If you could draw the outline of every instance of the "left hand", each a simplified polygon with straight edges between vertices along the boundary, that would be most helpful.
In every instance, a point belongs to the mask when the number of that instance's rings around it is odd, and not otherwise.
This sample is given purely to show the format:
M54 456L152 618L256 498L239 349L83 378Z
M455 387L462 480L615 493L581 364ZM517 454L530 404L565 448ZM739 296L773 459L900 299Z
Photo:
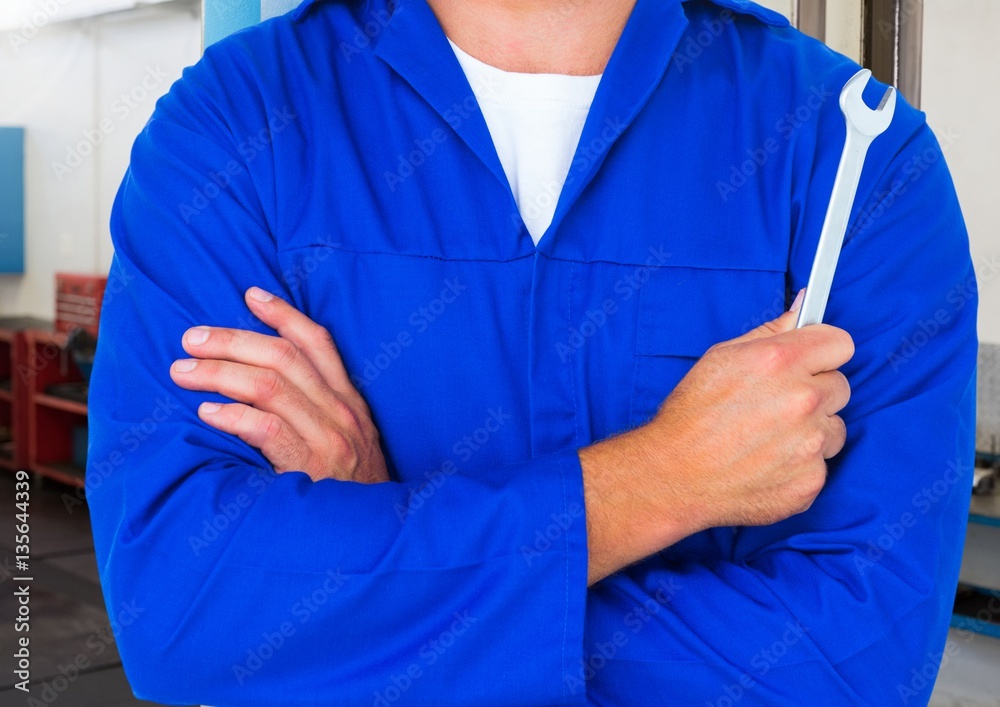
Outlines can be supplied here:
M228 404L203 403L198 410L199 418L213 427L236 436L263 452L277 472L304 471L315 481L328 478L366 483L390 481L380 443L368 406L350 380L329 332L281 299L255 287L249 289L244 297L251 312L280 335L272 336L236 329L199 326L186 330L181 345L193 358L176 360L169 371L174 382L184 389L217 392L240 402Z

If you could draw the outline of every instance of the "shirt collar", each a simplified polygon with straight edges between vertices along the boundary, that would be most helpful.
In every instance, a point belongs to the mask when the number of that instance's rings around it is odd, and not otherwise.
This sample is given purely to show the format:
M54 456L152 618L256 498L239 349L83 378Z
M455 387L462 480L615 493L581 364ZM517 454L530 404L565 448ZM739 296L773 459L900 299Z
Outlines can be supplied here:
M637 0L608 64L591 106L571 169L560 195L550 231L556 229L564 215L599 169L610 150L644 106L661 80L688 23L681 0ZM425 0L366 0L360 11L384 17L386 9L394 7L391 16L371 42L371 51L405 81L444 119L505 188L511 191L484 119L479 112L473 92L435 15ZM310 7L332 0L307 0L298 9L295 16L301 19ZM521 233L525 253L536 250L527 231L522 226ZM538 248L541 253L551 246L552 239L543 236Z
M562 190L550 230L557 229L563 216L599 169L610 150L641 110L661 80L688 23L681 0L637 0L605 71L590 108L572 167ZM374 55L384 61L451 125L454 130L505 188L509 186L484 119L478 112L472 91L439 23L425 0L396 0L395 10L374 45ZM525 228L522 233L526 252L535 248ZM542 253L553 243L551 238L543 237L538 247ZM468 103L474 109L467 114L460 109Z
M690 23L682 5L690 0L637 0L603 75L586 120L574 160L560 195L549 231L556 230L566 213L591 181L612 148L640 112L662 80L673 54ZM383 18L391 8L391 14L371 42L373 54L388 64L402 80L406 81L450 126L509 193L510 188L484 119L479 113L474 94L441 27L426 0L365 0L362 11ZM768 24L787 27L787 19L744 0L713 0L718 7L739 14L751 14ZM328 0L305 0L294 13L295 20L304 17L310 8ZM524 254L536 251L529 234L522 225L520 235ZM537 251L548 255L554 241L547 233L538 244ZM511 194L512 213L518 213Z

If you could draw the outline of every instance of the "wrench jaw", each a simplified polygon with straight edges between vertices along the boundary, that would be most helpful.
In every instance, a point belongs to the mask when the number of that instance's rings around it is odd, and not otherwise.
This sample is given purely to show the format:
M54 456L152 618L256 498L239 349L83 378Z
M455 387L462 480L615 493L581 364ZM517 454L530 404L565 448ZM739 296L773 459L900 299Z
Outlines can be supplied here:
M840 97L840 107L848 123L860 134L873 139L884 132L891 123L896 105L897 93L895 89L890 86L883 96L878 107L874 110L870 109L863 100L863 93L871 77L871 71L867 69L862 69L851 78L845 85Z

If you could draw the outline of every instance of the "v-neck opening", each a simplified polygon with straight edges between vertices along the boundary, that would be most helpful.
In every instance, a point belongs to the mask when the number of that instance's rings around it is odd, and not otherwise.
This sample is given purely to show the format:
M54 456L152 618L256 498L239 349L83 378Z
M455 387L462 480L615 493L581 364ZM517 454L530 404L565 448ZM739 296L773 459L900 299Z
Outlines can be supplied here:
M425 0L397 0L396 7L373 52L384 60L434 108L505 188L508 202L518 220L519 243L511 251L517 256L554 253L558 242L556 235L566 215L601 165L610 149L645 104L663 76L687 22L681 0L637 0L617 42L597 88L567 175L559 194L553 218L536 245L525 223L474 91L440 23ZM449 119L454 109L470 99L475 103L475 113L460 120ZM440 52L447 52L451 57L442 59ZM644 59L639 64L635 60L639 55Z

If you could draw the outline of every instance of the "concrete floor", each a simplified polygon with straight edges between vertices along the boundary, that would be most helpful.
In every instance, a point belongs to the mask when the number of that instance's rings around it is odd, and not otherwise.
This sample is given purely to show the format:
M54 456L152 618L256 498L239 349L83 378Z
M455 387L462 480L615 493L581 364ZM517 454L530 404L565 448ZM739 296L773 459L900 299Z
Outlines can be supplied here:
M33 485L30 510L32 559L31 563L32 657L31 696L43 704L51 704L57 695L59 707L121 707L152 704L132 697L109 628L109 623L101 595L86 505L76 504L73 490L47 481ZM957 654L943 665L931 702L931 707L1000 707L1000 640L953 630L949 638L958 646ZM14 569L11 532L0 535L0 618L0 637L4 646L12 646L16 637L10 618L17 614L11 578L18 575ZM14 688L12 655L4 648L0 671L0 706L27 705L28 695ZM12 502L0 503L0 527L13 528L15 511ZM13 475L0 472L0 499L14 499ZM59 680L60 668L78 661L86 667L70 681Z
M952 629L949 634L949 641L953 642L959 651L942 666L930 703L930 707L1000 707L1000 640L990 637Z
M4 647L0 670L0 706L27 705L30 695L35 701L31 704L52 704L57 698L59 707L119 707L154 704L136 699L128 686L113 639L101 594L86 505L77 504L74 490L56 483L33 483L30 501L30 536L31 560L29 565L31 622L30 627L31 672L30 693L15 689L14 660L11 648L20 634L15 633L12 620L18 611L11 577L22 576L15 568L12 549L14 520L14 476L4 470L0 475L0 527L11 530L0 535L0 642ZM83 667L78 674L66 668L75 664Z

